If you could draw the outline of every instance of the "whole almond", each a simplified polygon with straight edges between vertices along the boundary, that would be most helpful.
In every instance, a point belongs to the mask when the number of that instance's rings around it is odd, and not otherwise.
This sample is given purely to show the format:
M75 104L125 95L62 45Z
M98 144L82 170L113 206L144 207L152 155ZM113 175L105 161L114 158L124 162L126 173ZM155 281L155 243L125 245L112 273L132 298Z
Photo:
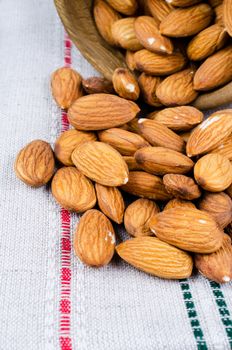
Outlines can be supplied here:
M186 7L194 5L200 2L202 0L166 0L167 2L173 6L182 7Z
M97 197L99 207L104 214L111 219L117 223L120 224L123 222L123 218L125 207L124 201L121 193L119 189L115 187L110 187L101 185L97 183L96 182L95 186Z
M162 110L155 113L155 114L151 113L150 116L152 119L158 122L175 131L182 131L189 130L196 126L197 125L202 122L203 118L203 113L195 108L190 106L182 106L178 107L166 108Z
M194 204L190 201L183 200L178 198L173 198L175 199L171 199L166 205L163 210L166 210L178 207L191 208L196 208Z
M141 73L138 79L138 81L143 99L146 103L152 106L158 107L162 105L157 96L156 95L156 91L158 87L161 82L161 78L159 77L152 76L145 73Z
M132 15L136 12L138 5L136 0L122 0L124 1L118 0L106 0L114 9L123 14L128 16Z
M99 140L106 143L110 145L117 150L120 154L129 156L134 154L137 150L143 147L149 146L149 143L142 137L141 136L129 131L120 129L118 128L113 128L111 129L105 130L98 133Z
M168 16L168 15L173 9L173 7L168 3L162 0L148 0L150 1L146 1L147 6L149 10L152 15L158 22L158 23Z
M190 59L195 61L202 60L213 54L216 50L217 51L223 47L226 42L228 38L228 36L225 30L222 26L218 24L214 24L205 29L199 33L192 39L188 45L187 52L188 56Z
M136 161L134 157L135 156L124 156L123 158L125 161L127 165L129 170L141 170L141 168L137 162Z
M68 118L71 125L76 128L80 130L100 130L114 127L122 125L126 123L135 118L140 110L138 106L135 103L110 94L104 94L94 94L80 98L69 109L68 114Z
M228 235L224 234L223 239L223 243L220 249L213 253L209 254L195 254L195 264L197 268L201 274L209 279L214 281L218 283L226 283L232 281L232 249L231 240Z
M139 98L140 90L138 83L135 77L128 69L124 68L118 68L114 71L112 79L114 88L114 89L119 96L130 100L136 100Z
M232 4L231 0L224 0L223 3L223 21L226 29L229 35L232 36Z
M216 153L221 155L227 158L231 161L232 161L232 135L230 135L230 136L226 138L216 147L212 150L209 152L213 153Z
M145 171L159 175L162 175L170 173L183 174L188 173L192 169L194 164L191 159L181 153L162 147L146 147L139 150L135 152L135 158L140 167L144 169Z
M19 152L15 161L14 168L16 174L19 179L28 185L35 187L39 187L46 184L51 178L54 172L55 163L53 153L51 147L47 142L40 140L34 140L28 144Z
M155 200L166 200L170 199L170 195L166 192L162 179L157 176L141 171L130 171L129 174L129 180L126 185L121 186L122 190L123 190L128 193L132 194L139 197L142 197Z
M134 58L137 70L144 72L148 74L160 76L167 75L174 73L180 70L184 67L186 63L186 59L181 52L177 51L169 55L165 55L158 53L151 52L145 49L143 49L138 51L134 54Z
M212 193L206 192L201 200L200 199L199 205L199 209L203 210L207 212L212 216L213 216L215 220L219 225L220 227L224 228L232 222L232 201L230 197L226 193L222 192L216 193Z
M108 4L105 1L101 0L96 0L94 1L93 12L94 18L97 28L101 35L104 39L106 41L111 45L116 45L117 43L114 38L112 34L111 29L112 24L121 18L121 16Z
M137 236L142 236L153 235L153 234L150 229L149 224L151 217L159 212L159 208L157 204L154 202L150 200L141 198L135 201L128 206L125 212L124 219L124 223L126 231L131 235L136 237Z
M73 164L71 157L72 153L77 146L82 143L89 141L94 141L97 139L95 134L92 132L85 132L72 129L62 133L57 139L55 143L54 152L55 154L57 159L62 163L67 166L72 166Z
M93 209L87 211L81 218L76 229L74 237L74 249L75 253L84 264L91 266L103 266L109 263L113 257L115 246L115 235L113 227L110 221L104 214L97 210Z
M195 179L199 185L203 188L208 191L214 192L218 192L223 191L231 185L232 181L232 166L229 160L221 155L214 153L208 154L204 156L198 160L194 167L194 175Z
M151 144L155 146L159 146L168 148L179 152L183 152L185 149L185 144L182 138L164 125L154 120L144 119L139 119L138 124L139 124L139 128L143 137Z
M191 256L185 252L170 245L154 237L137 237L126 241L116 246L116 251L121 258L138 269L158 277L172 279L188 278L192 273L193 263Z
M184 105L188 104L194 100L195 100L198 94L193 88L193 84L194 70L190 68L177 73L173 74L166 78L161 82L157 88L156 92L157 96L161 103L167 106Z
M200 197L201 196L201 192L198 185L197 185L191 177L188 177L184 175L178 174L167 174L163 177L163 181L166 189L168 193L169 193L175 197L182 199L188 200L192 200Z
M190 136L186 147L187 155L190 157L208 152L216 147L221 144L221 142L231 134L232 130L232 109L230 110L223 110L213 113L209 118L205 120L193 130Z
M82 84L84 89L87 94L103 93L107 93L112 94L114 91L112 82L102 77L96 77L95 76L85 79L83 79Z
M96 197L94 187L91 181L88 179L74 167L64 167L59 169L53 178L51 187L53 195L59 204L64 208L71 211L79 212L83 212L95 206L96 202Z
M194 89L201 91L210 90L218 87L227 83L232 80L232 45L220 50L205 60L198 69L194 77Z
M135 18L131 17L127 17L129 18L124 18L114 22L111 28L112 34L115 41L118 45L127 50L134 51L136 51L142 49L142 46L138 40L135 34L134 26Z
M119 186L128 182L128 169L127 165L120 154L113 148L109 145L102 142L97 142L91 141L80 145L76 148L72 154L72 160L78 170L82 172L86 176L94 181L107 186Z
M194 208L180 207L166 210L154 216L150 222L150 227L153 233L160 239L172 245L188 251L200 253L211 253L217 250L221 247L223 238L223 231L219 229L218 225L210 215L204 212Z
M172 54L173 52L173 45L170 39L160 34L159 29L158 23L156 22L154 18L147 16L140 16L135 20L134 27L136 36L139 41L142 45L144 47L148 50L154 52L159 52L168 54Z
M69 108L73 102L83 95L82 86L82 78L79 73L72 69L73 68L64 67L58 69L52 74L51 79L51 88L53 97L60 108L65 109Z
M163 19L160 25L160 30L161 34L166 35L172 37L184 37L193 35L199 32L203 29L207 27L211 21L213 16L213 12L211 8L208 4L197 4L197 5L182 9L182 8L171 11L168 16Z
M134 52L129 50L126 51L125 60L127 65L130 70L133 71L135 70L136 66L134 58Z

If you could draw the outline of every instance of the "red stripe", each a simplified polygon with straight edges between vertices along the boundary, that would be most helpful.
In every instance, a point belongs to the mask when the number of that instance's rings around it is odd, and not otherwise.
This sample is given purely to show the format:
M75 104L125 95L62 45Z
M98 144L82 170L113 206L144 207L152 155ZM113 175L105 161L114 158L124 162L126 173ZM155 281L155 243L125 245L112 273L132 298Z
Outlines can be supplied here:
M71 329L71 276L72 278L71 269L71 245L70 222L71 220L70 213L66 210L62 208L60 212L61 228L61 238L60 242L61 256L60 281L61 290L60 295L60 323L59 328L60 338L59 336L60 346L61 350L72 350ZM65 35L64 46L65 51L64 54L64 64L67 68L71 66L71 50L72 44L67 35ZM62 111L61 116L61 131L63 132L69 129L69 124L66 111Z

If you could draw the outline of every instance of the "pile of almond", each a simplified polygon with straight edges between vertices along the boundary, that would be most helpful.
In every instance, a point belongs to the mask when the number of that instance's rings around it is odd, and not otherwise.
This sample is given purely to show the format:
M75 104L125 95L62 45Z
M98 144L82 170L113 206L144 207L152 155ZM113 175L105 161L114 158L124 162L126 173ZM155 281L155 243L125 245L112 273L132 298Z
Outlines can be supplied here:
M217 35L210 36L211 27L201 32L211 21L214 12L209 5L196 0L148 1L146 10L155 17L121 18L121 14L133 15L137 9L136 1L96 0L94 10L95 19L100 32L107 41L138 52L126 52L129 67L143 71L138 83L131 71L118 67L113 76L113 84L104 78L94 77L83 79L79 73L70 68L60 68L53 73L51 81L52 94L59 107L68 111L68 118L73 129L63 132L55 142L54 153L49 143L39 140L32 141L19 152L15 164L15 170L18 177L28 185L38 187L46 184L51 180L52 193L58 203L67 210L85 214L79 219L74 238L74 251L81 261L90 266L102 266L108 264L116 251L121 258L140 270L162 278L175 279L188 278L192 273L194 264L203 275L219 283L229 282L232 278L232 248L230 235L232 231L232 109L218 111L204 121L202 111L188 105L197 95L194 86L212 88L210 81L224 83L232 78L232 46L216 53L217 71L202 69L208 58L195 75L192 67L162 80L154 75L167 75L183 68L187 61L180 48L173 52L174 43L168 37L182 37L197 34L188 45L188 55L194 56L198 50L197 60L205 58L219 48L218 43L222 29L224 40L227 35L221 23L212 25L217 27ZM141 90L146 103L154 106L169 105L173 107L159 108L141 118L141 108L134 102L139 96ZM117 245L114 227L123 223L127 232L132 238ZM229 6L231 2L210 1L212 6ZM207 34L208 51L198 43ZM225 16L229 34L231 19ZM215 38L213 46L208 43L211 37ZM101 26L100 16L106 26ZM211 69L215 69L215 65L210 64ZM185 6L178 9L172 6ZM58 165L55 172L55 160Z

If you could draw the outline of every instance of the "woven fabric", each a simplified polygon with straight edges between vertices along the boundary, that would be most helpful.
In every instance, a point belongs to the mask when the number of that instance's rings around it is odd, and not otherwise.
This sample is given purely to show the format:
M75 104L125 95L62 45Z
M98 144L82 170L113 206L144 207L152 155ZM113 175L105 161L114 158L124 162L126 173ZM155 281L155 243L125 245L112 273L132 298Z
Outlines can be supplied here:
M0 350L51 350L55 349L68 350L189 350L198 349L227 350L232 348L232 293L231 284L221 286L209 281L198 275L183 281L167 281L147 275L134 269L116 258L107 267L99 269L89 268L80 263L73 253L72 246L73 233L79 217L76 213L71 215L57 205L51 195L48 187L32 189L18 180L13 171L13 165L16 154L24 145L34 139L45 139L53 144L60 132L68 128L66 115L57 108L51 98L49 87L50 72L63 65L71 65L87 77L96 73L66 38L52 1L39 0L8 0L0 2L0 19L1 27L0 50L1 54L0 77L0 94L1 98L0 121L0 270ZM122 229L117 228L118 240L127 237Z

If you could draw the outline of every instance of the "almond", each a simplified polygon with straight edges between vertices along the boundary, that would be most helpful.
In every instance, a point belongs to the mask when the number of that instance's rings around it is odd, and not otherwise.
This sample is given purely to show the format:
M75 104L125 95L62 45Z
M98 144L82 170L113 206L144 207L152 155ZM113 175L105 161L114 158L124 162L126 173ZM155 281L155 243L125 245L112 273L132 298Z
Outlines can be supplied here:
M168 15L173 9L173 7L168 3L162 0L148 0L150 1L146 1L147 6L152 15L158 23L168 16Z
M88 179L75 168L73 167L64 167L59 169L53 178L52 183L52 193L55 198L60 205L65 209L77 212L83 212L95 206L96 202L96 197L94 187L90 180Z
M121 193L118 188L105 186L96 183L95 186L97 197L99 207L104 214L111 219L117 223L120 224L123 222L123 218L125 207L124 201Z
M232 130L232 109L230 110L223 110L213 113L209 118L205 120L199 125L194 129L190 136L186 147L187 155L190 157L208 152L216 147L221 144L222 140L226 138L231 134Z
M152 119L158 122L175 131L182 131L189 130L196 126L198 124L202 122L203 118L203 113L195 108L190 106L182 106L180 107L166 108L162 110L155 113L155 114L151 113L150 115Z
M232 36L232 4L231 0L224 0L223 3L223 21L226 29L229 35Z
M34 140L25 146L18 154L14 165L14 169L16 174L19 179L28 185L35 187L39 187L46 184L51 178L54 172L55 163L53 154L52 150L50 146L47 142L40 140Z
M135 152L135 158L140 167L144 169L145 171L159 175L163 175L169 173L183 174L187 173L192 169L194 164L191 159L181 153L177 152L173 150L162 147L146 147L139 150Z
M176 174L166 174L163 178L163 182L168 193L169 193L175 197L182 199L191 200L198 198L201 196L201 192L198 185L197 185L191 177L188 177L184 175Z
M74 237L74 249L75 253L79 258L82 262L90 266L103 266L109 263L113 257L115 246L115 235L113 227L110 221L104 214L97 210L93 209L87 211L81 218L76 229Z
M145 172L141 171L130 171L129 174L129 180L126 184L121 187L125 192L132 194L136 196L142 197L155 200L166 200L170 199L170 195L166 192L162 179L157 176L149 174Z
M135 118L140 110L138 106L135 103L110 94L104 94L94 94L80 98L69 109L68 114L68 118L71 125L76 128L80 130L100 130L114 127L122 125L126 123Z
M149 227L149 222L152 216L158 213L159 212L159 208L156 203L150 200L141 198L135 201L128 206L125 212L124 221L125 228L128 233L133 236L142 236L153 235Z
M232 80L232 45L220 50L205 60L198 69L194 77L194 89L201 91L205 91L210 90L225 84Z
M158 277L172 279L177 279L186 278L190 276L192 272L193 264L191 256L185 252L170 245L154 237L136 237L122 243L116 247L116 251L121 258L133 266L143 271Z
M138 118L134 118L133 120L127 123L128 128L128 132L129 131L133 132L137 134L141 134L138 123L139 118L138 120Z
M211 253L217 250L221 247L223 238L223 231L219 229L218 225L210 215L204 212L194 208L180 207L166 210L154 216L150 222L150 227L153 233L160 239L172 245L188 251L200 253Z
M135 18L129 17L128 18L124 18L114 22L111 28L113 37L115 41L118 45L127 50L134 51L140 50L142 47L135 34L134 26Z
M232 182L232 165L228 159L220 155L215 153L216 154L208 154L199 159L195 165L194 170L194 176L197 182L200 186L206 190L213 192L219 192L224 190L230 186Z
M112 82L102 77L89 77L91 78L83 79L82 84L84 89L87 94L103 93L107 93L112 94L114 91Z
M195 34L199 32L203 29L207 27L211 21L213 16L213 12L210 6L206 4L199 4L194 6L182 9L183 8L173 10L168 16L163 19L160 25L160 30L161 34L166 35L172 37L181 37L190 36Z
M195 100L198 94L193 88L193 84L194 70L190 68L174 74L173 74L166 78L161 82L157 88L156 93L158 98L162 104L169 106L182 105L186 105Z
M231 239L224 233L223 239L223 243L221 248L215 252L210 254L195 254L195 264L200 273L207 278L214 281L218 283L226 283L232 281L232 250Z
M194 5L200 2L202 0L166 0L167 2L173 6L182 7L186 7Z
M79 73L72 69L67 67L57 69L52 75L51 78L51 88L53 97L60 108L65 109L69 108L73 102L83 95L82 86L82 78Z
M135 156L124 156L123 158L125 161L127 165L129 170L141 170L141 168L137 162L136 161L134 157Z
M123 155L129 155L127 156L133 155L139 149L146 146L149 146L149 143L142 138L141 136L129 131L124 130L117 128L113 128L111 129L105 130L98 133L99 140L106 143L110 145Z
M221 155L227 158L231 161L232 161L232 135L231 135L228 137L221 141L220 145L219 145L209 152L213 153L216 153Z
M199 33L192 39L188 45L187 52L189 59L196 61L205 59L206 58L211 55L216 51L222 48L226 42L228 38L228 36L225 30L222 26L218 24L214 24Z
M196 208L194 204L192 202L184 200L177 198L173 198L175 199L171 199L166 205L163 210L166 210L178 207L192 208Z
M109 5L104 1L102 0L96 0L94 1L93 12L94 18L96 26L99 32L104 39L106 41L111 45L116 45L117 43L114 38L112 34L111 29L112 24L121 18L121 16Z
M151 52L145 49L143 49L138 51L134 54L134 58L137 69L148 74L160 76L167 75L174 73L180 70L184 67L186 63L186 59L181 52L174 52L169 55L165 55L158 53Z
M91 141L80 145L76 148L72 154L72 160L76 167L80 171L85 175L94 181L107 186L119 186L128 182L128 169L127 165L120 154L113 148L109 145L102 142L97 142Z
M216 23L224 27L223 14L223 5L221 4L219 5L218 6L214 8L215 14L215 23Z
M123 14L128 16L133 15L136 11L138 6L136 0L123 0L125 1L117 0L106 0L114 9Z
M112 79L114 88L114 89L119 96L130 100L136 100L139 98L140 90L138 83L135 77L128 69L124 68L118 68L114 71Z
M161 79L162 78L153 76L143 73L139 76L138 81L143 99L146 103L152 106L158 107L162 105L157 96L156 97L156 92L158 87L161 82Z
M160 146L172 149L179 152L183 152L185 148L185 144L183 140L181 137L171 130L162 124L154 120L144 119L139 119L138 124L139 124L139 128L143 137L151 144L155 146Z
M67 166L72 166L73 164L71 157L72 153L77 146L82 143L89 141L95 141L96 139L96 135L92 132L85 132L72 129L62 133L57 139L55 143L54 152L56 156L57 159L62 163Z
M125 60L127 65L130 70L133 71L136 69L136 66L134 58L134 52L129 50L126 51Z
M144 47L148 50L154 52L159 52L168 54L172 54L173 52L173 45L171 41L171 40L160 34L158 25L154 18L147 16L140 16L135 20L134 27L136 36L139 41L143 47Z

